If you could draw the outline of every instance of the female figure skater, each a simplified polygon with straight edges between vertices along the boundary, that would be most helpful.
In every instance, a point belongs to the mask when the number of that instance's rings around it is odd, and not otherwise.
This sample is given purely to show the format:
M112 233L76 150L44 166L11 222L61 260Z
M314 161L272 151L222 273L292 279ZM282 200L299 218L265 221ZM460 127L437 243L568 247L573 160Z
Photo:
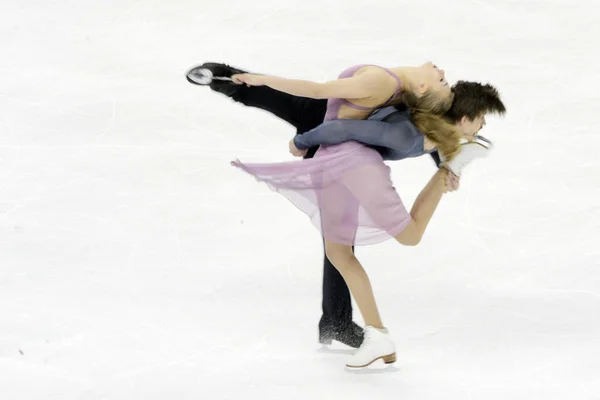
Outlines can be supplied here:
M368 276L352 252L352 246L374 244L392 237L402 244L412 246L419 243L442 195L456 187L457 181L449 177L449 170L440 168L418 196L409 214L391 182L390 171L377 151L357 142L345 142L340 144L321 147L312 159L282 163L260 164L244 164L238 161L232 163L265 183L273 190L282 194L309 216L324 237L326 254L342 275L355 299L365 322L365 341L347 363L348 367L364 367L381 358L388 364L396 361L395 347L388 332L381 321ZM405 67L387 69L371 65L361 65L347 69L337 80L321 84L308 81L290 80L270 76L247 74L232 75L234 82L254 86L266 85L280 91L300 96L328 99L326 121L337 119L366 119L372 110L386 104L404 103L417 113L443 115L450 107L453 98L443 72L430 62L419 67ZM454 127L439 117L430 116L435 128L428 131L428 139L435 143L446 161L451 161L459 151L461 136Z

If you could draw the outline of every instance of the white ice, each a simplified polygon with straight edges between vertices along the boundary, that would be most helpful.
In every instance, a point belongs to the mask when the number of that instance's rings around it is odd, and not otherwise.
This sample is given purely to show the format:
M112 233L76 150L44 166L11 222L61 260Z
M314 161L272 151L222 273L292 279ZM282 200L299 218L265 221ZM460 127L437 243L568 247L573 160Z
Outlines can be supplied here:
M594 0L431 1L133 0L76 1L2 0L0 17L0 399L4 400L41 399L390 399L577 400L600 399L600 158L599 7ZM231 159L274 161L292 159L286 147L295 129L265 112L244 107L219 94L185 81L185 69L203 61L223 61L257 72L323 81L334 78L347 66L366 62L389 66L416 64L430 60L445 68L450 83L462 79L493 83L499 88L508 110L505 118L490 117L482 133L497 145L489 158L468 169L458 192L445 196L420 247L406 248L391 242L356 249L372 280L383 317L397 344L398 362L391 368L377 367L359 374L344 370L348 348L319 349L316 324L320 316L322 257L321 239L308 220L283 198L228 164ZM436 168L428 157L391 163L395 185L409 206Z

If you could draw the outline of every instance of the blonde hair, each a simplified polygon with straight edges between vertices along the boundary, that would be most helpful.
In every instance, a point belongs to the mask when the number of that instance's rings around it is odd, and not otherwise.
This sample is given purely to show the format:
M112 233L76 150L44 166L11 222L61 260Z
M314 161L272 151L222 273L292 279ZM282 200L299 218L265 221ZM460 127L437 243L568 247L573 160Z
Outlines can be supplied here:
M454 158L458 152L460 147L461 133L451 124L442 116L450 109L455 95L452 91L449 96L445 98L441 98L438 93L429 90L419 97L411 91L404 91L401 96L402 102L411 109L411 119L413 123L430 141L434 143L444 159L448 161Z

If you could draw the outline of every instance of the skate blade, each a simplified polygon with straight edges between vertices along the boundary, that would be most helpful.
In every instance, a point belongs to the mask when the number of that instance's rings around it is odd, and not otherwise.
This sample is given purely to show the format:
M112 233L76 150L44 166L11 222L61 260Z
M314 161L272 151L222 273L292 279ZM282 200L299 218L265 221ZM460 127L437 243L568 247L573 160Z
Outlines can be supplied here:
M380 359L382 359L383 360L385 364L391 364L396 362L396 353L391 353L393 354L378 357L374 359L368 363L363 365L352 365L346 364L347 367L350 368L354 369L359 368L363 368L367 367L372 364L376 361Z

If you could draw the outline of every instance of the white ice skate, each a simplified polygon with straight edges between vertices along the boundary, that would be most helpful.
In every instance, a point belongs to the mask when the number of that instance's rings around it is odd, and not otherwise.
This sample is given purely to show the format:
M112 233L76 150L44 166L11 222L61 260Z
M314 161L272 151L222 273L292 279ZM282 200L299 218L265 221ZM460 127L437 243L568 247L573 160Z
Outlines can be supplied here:
M450 162L446 162L442 159L441 166L445 167L455 174L456 176L460 176L465 166L476 159L487 157L492 147L492 142L480 136L476 136L474 141L463 143L459 152Z
M355 353L351 356L346 365L351 368L360 368L368 366L377 360L382 359L386 364L390 364L396 362L395 346L387 329L380 329L369 326L364 327L364 340L362 344Z

